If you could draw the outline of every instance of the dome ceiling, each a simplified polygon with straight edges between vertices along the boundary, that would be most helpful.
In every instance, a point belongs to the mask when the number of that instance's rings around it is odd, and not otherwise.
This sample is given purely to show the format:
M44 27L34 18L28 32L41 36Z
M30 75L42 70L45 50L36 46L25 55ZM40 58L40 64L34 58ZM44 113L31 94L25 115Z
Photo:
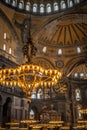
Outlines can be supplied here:
M86 1L84 0L67 0L69 1L63 0L55 0L57 1L51 0L42 0L44 1L40 0L42 1L38 0L0 0L0 2L1 2L7 6L17 11L25 14L26 13L30 13L30 12L34 15L41 15L39 16L49 15L62 12L66 11L68 8L69 10L72 9L80 4L80 5Z
M78 15L76 16L74 15L70 16L69 14L69 17L67 16L62 19L58 19L54 20L51 22L45 25L43 29L42 27L37 35L37 31L34 36L34 40L39 41L39 43L43 45L54 46L61 46L65 47L63 46L77 45L83 43L81 42L87 38L87 22L86 18L84 18L84 22L81 18L81 16ZM85 16L82 16L82 18L83 17ZM79 18L77 17L79 16Z

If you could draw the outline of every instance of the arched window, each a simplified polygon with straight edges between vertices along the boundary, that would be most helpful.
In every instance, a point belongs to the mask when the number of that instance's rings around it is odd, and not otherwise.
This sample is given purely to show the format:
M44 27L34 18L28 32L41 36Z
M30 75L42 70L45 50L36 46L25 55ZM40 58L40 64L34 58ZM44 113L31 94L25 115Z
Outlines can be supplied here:
M75 3L80 3L80 0L75 0Z
M60 8L58 8L58 3L56 1L54 4L54 11L56 11Z
M78 72L74 73L74 78L78 78L78 73L76 73Z
M16 3L17 5L16 0L12 0L11 5L12 3L12 6L16 7Z
M80 111L82 107L80 106L82 105L78 105L77 108L77 113L78 111L77 115L78 113L78 119L82 119L82 115Z
M10 2L10 0L5 0L5 1L8 5Z
M6 39L7 35L8 34L4 33L4 41Z
M33 91L31 97L31 99L36 99L36 91Z
M76 101L80 101L81 99L81 94L80 89L76 89L75 92Z
M24 4L23 0L20 0L19 4L18 5L19 9L23 9L24 5Z
M44 46L42 51L44 52L42 53L46 53L47 49L47 48L48 47Z
M37 99L41 99L42 97L42 90L40 88L37 93Z
M69 0L68 5L68 7L72 7L73 5L73 1L71 0Z
M58 55L62 55L62 49L58 49Z
M81 53L81 48L79 47L77 47L77 53Z
M13 49L9 48L9 54L12 54L12 50Z
M84 73L82 71L80 74L80 78L84 78Z
M51 12L51 4L49 2L46 6L46 12L49 13Z
M61 4L61 9L65 9L66 7L66 5L64 1L62 0L60 4Z
M6 44L3 44L3 50L6 51Z
M34 13L37 12L37 4L33 4L33 11Z
M44 4L40 4L40 13L44 13Z
M30 2L27 2L25 6L25 10L28 11L30 11Z
M34 119L35 112L34 114L34 112L31 108L30 112L29 116L30 115L29 119Z

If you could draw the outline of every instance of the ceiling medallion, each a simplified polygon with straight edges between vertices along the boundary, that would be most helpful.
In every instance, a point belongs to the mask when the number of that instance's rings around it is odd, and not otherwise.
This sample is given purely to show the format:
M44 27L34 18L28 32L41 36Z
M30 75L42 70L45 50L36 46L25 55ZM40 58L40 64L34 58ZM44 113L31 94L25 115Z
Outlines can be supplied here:
M56 62L56 67L59 68L63 68L64 66L64 62L61 60L57 61Z

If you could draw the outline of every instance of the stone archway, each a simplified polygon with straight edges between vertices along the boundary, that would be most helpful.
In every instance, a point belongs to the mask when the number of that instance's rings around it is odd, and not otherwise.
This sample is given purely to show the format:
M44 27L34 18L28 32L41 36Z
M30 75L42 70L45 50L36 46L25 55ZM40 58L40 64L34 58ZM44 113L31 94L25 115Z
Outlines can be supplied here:
M8 96L4 104L3 105L3 110L2 117L3 121L2 119L2 124L5 128L6 127L6 123L11 121L11 107L12 99L9 97Z

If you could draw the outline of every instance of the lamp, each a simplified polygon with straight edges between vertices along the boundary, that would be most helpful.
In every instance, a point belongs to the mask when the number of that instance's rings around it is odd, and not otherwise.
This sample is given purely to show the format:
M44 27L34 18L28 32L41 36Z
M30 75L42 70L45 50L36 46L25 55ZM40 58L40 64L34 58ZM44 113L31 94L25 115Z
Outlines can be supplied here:
M24 56L27 60L28 61L24 64L17 66L19 67L13 68L4 68L0 69L0 84L4 85L5 86L16 86L22 88L23 90L26 94L28 98L28 101L30 101L30 98L33 90L36 89L41 86L47 87L50 86L55 86L60 78L61 78L62 74L57 70L53 69L45 69L40 66L37 65L32 63L31 59L36 55L37 49L34 45L34 43L32 42L30 29L31 25L31 16L30 14L29 21L29 36L27 37L27 41L25 45L23 47L23 52Z

